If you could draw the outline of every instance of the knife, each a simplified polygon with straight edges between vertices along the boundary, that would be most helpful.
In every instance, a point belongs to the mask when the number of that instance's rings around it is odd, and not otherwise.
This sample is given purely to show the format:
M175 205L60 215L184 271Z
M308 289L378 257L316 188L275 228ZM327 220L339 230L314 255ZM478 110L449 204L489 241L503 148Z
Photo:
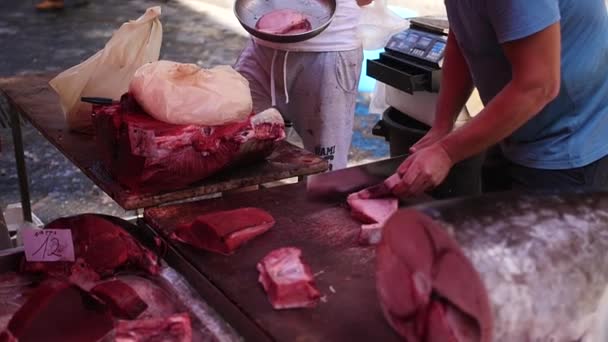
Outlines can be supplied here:
M380 198L389 196L393 196L392 190L400 183L401 178L396 172L378 184L365 188L348 196L349 198L358 197L356 198L367 199Z
M81 97L81 101L87 103L102 105L110 105L119 103L119 101L114 101L114 100L110 98L96 97Z
M400 164L404 161L408 154L400 156L386 159L379 161L325 173L313 175L307 177L307 194L310 199L324 199L329 200L344 196L361 190L370 187L375 197L381 197L389 194L390 190L387 186L384 181L396 172Z

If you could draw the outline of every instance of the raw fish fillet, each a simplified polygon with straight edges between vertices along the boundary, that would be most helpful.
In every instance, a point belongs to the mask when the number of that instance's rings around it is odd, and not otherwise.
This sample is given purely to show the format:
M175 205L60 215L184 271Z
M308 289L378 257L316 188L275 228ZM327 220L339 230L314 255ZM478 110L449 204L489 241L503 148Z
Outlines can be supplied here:
M261 17L256 24L256 28L260 31L272 34L294 34L308 31L312 29L312 26L307 18L303 13L290 9L280 9L269 12Z
M255 208L239 208L241 209L214 212L202 215L196 218L194 222L177 227L170 237L176 240L190 245L194 247L226 255L231 254L242 245L269 230L275 223L274 218L267 212L261 209Z
M307 308L316 306L320 297L320 293L315 286L314 279L309 266L303 263L301 256L301 250L293 247L287 247L272 251L257 264L257 268L260 273L258 280L263 286L273 307L276 309Z

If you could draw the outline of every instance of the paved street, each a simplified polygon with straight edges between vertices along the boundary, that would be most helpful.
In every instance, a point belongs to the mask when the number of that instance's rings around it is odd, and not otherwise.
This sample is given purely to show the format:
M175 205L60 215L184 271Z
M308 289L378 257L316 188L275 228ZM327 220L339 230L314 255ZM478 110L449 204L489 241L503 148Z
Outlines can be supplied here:
M139 17L148 6L161 5L164 35L161 59L195 63L205 67L233 63L243 47L247 37L234 19L230 3L223 0L178 0L162 1L140 0L105 0L91 2L85 6L70 7L55 13L39 13L34 10L35 1L0 1L0 77L44 71L60 71L79 63L102 48L111 35L123 22ZM45 222L56 217L91 211L121 216L130 214L121 209L89 180L29 125L23 125L23 131L34 212ZM354 163L386 156L388 148L383 139L371 136L371 128L380 117L376 114L368 114L366 94L362 94L357 110L356 121L351 159ZM0 135L2 149L0 153L0 208L19 201L17 180L10 129L1 125L7 121L0 118ZM415 5L421 14L434 14L442 9L442 1L426 1L394 0L389 4L402 6ZM68 0L67 5L75 3Z

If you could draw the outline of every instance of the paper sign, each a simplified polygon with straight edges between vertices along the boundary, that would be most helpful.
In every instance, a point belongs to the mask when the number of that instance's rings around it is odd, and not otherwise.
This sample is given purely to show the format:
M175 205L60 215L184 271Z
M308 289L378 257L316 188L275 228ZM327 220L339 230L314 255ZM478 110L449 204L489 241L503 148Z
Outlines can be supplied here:
M32 262L75 261L73 242L70 229L37 229L23 228L21 231L25 253L26 260Z

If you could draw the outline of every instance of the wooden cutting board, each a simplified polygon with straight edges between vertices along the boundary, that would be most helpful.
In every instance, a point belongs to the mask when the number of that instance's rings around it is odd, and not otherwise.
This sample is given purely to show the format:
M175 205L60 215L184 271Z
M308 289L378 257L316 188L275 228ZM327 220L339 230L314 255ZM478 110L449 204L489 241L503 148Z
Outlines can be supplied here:
M280 341L399 341L398 337L385 321L380 308L375 288L375 261L374 248L358 246L357 241L360 225L352 219L344 202L311 202L306 199L305 185L300 183L257 191L230 195L222 198L149 209L144 212L144 221L166 237L177 225L192 221L196 216L207 212L257 206L270 212L276 220L276 225L267 233L251 241L231 256L224 256L201 251L177 242L172 243L173 247L250 318L273 339ZM277 311L272 308L258 280L257 262L272 250L288 246L299 247L303 252L303 257L316 275L316 283L324 299L317 308Z

